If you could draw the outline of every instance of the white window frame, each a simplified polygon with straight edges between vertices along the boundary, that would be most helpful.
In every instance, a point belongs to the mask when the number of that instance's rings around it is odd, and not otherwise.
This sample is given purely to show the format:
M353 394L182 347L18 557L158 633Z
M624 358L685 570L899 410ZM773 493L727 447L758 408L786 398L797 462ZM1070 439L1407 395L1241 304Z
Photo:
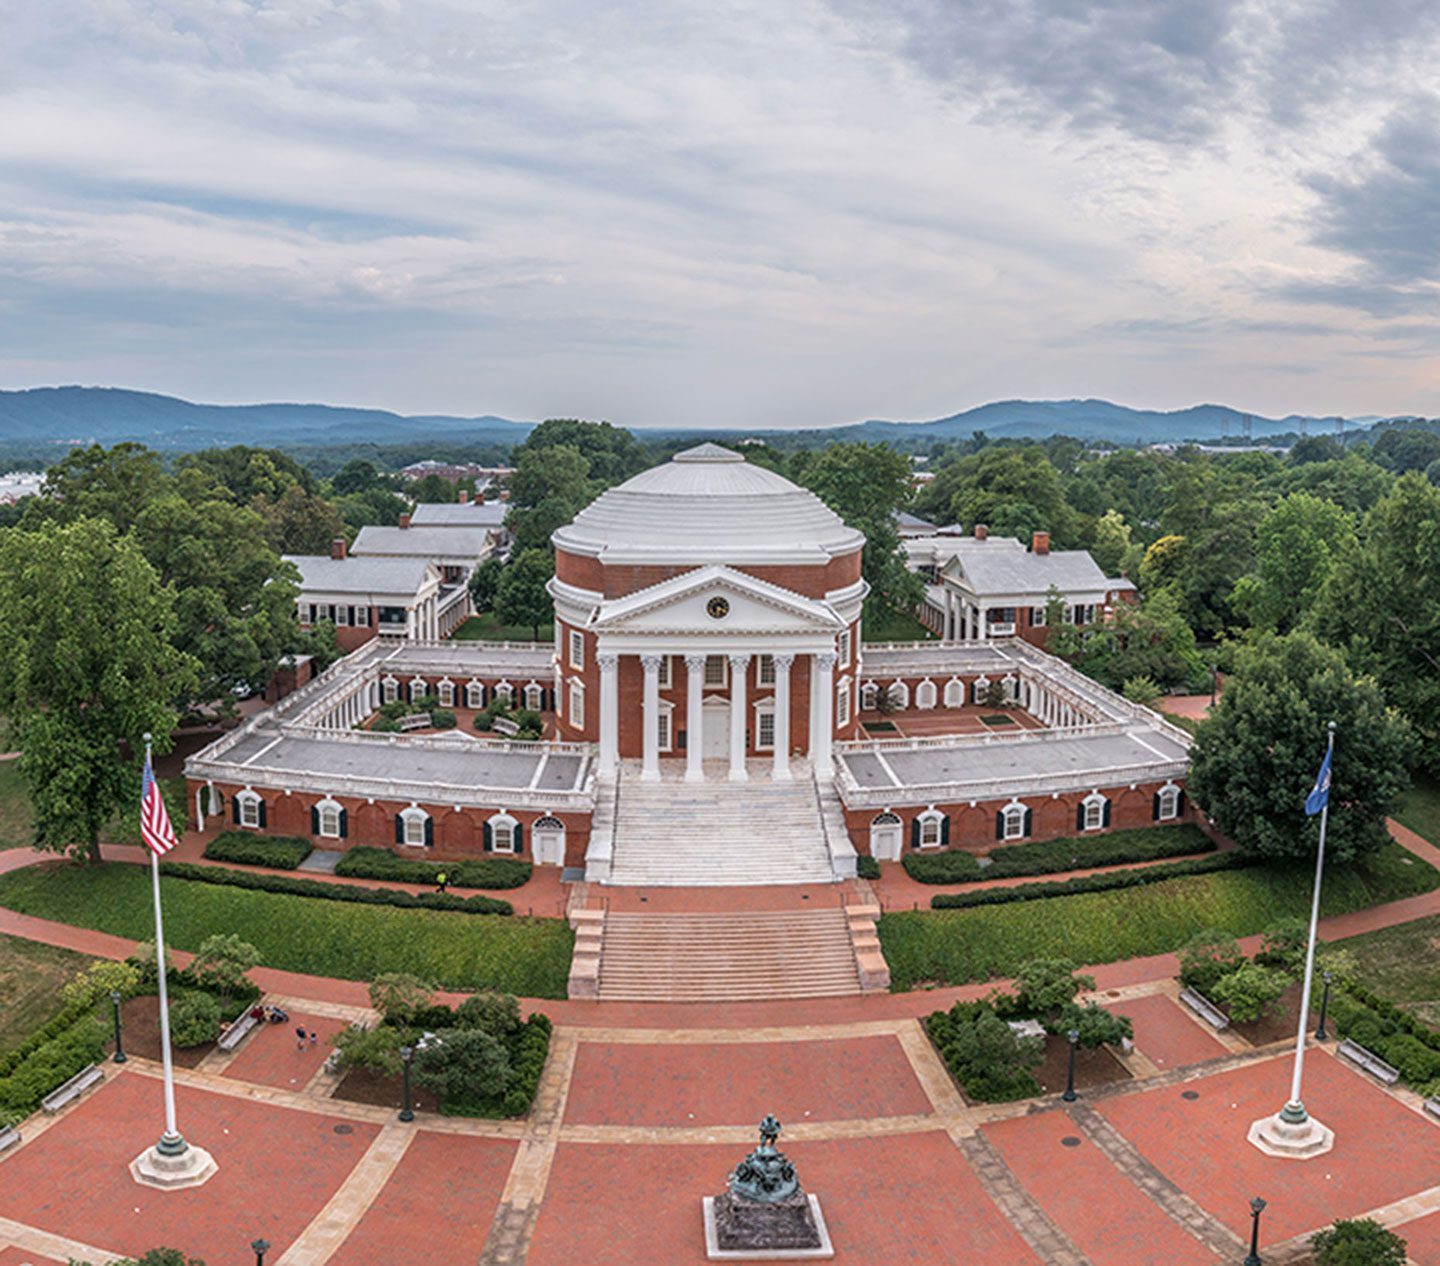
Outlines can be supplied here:
M757 687L773 687L775 683L775 660L773 654L763 653L757 656Z
M455 684L447 678L438 683L437 692L440 704L444 707L449 708L453 707L455 703Z
M923 710L931 710L937 706L938 691L934 682L927 678L918 684L915 691L915 708Z
M847 627L839 633L837 641L837 660L839 668L848 668L851 662L852 640L851 630Z
M674 706L667 701L662 701L657 714L657 734L658 738L657 749L661 752L670 752L674 745Z
M658 687L666 690L672 686L672 655L661 655L658 673Z
M755 705L755 746L758 751L773 751L775 744L775 712L772 700ZM766 732L767 723L770 731L767 741Z
M572 728L581 729L585 722L585 693L583 683L572 678L569 684L567 709L568 713L567 721Z
M1092 793L1081 801L1083 808L1083 830L1087 832L1102 830L1104 826L1104 815L1107 798L1097 791Z
M874 711L878 698L879 687L876 682L870 681L862 684L860 691L860 705L861 711Z
M923 849L937 849L942 844L944 815L932 808L918 814L916 819L919 823L918 846Z
M382 699L384 703L396 702L399 698L399 681L392 676L388 676L382 680Z
M728 657L724 655L707 655L703 672L702 689L723 689L729 686L729 666ZM712 679L712 666L719 664L719 679Z
M1044 606L1030 608L1031 616L1031 627L1046 627L1046 610Z
M895 707L900 710L908 709L910 701L910 692L908 684L903 680L896 680L887 687L887 696Z
M1173 821L1179 817L1179 800L1181 789L1172 782L1168 782L1159 789L1159 812L1156 821Z
M1019 703L1019 681L1012 673L1007 673L1002 680L1002 686L1004 693L1004 698L1007 706L1014 707Z
M583 631L571 628L568 634L568 659L571 669L583 670L585 666L584 641Z
M517 852L515 847L514 834L515 829L519 824L517 819L507 813L496 813L488 821L491 833L491 852L513 855ZM501 848L499 833L503 829L506 833L507 847Z
M466 683L465 692L466 707L477 710L483 707L483 683L477 680L472 680Z
M371 623L371 610L368 604L354 607L352 613L354 626L359 627L370 627Z
M544 696L544 689L538 682L530 682L523 688L522 695L525 709L538 712L543 710Z
M507 681L502 681L495 686L493 695L502 697L506 700L508 705L513 706L515 694L513 685Z
M424 679L417 676L409 681L407 689L408 701L413 705L428 692L428 686Z
M844 727L849 725L851 717L851 683L849 677L840 680L837 686L835 723L839 727Z
M948 708L963 707L966 701L966 692L965 683L957 677L953 677L945 683L943 698L944 707Z
M256 830L260 829L260 809L261 797L251 789L247 788L235 794L235 799L239 807L239 820L238 824L241 828Z
M985 706L985 695L991 683L987 676L981 675L973 680L971 687L971 701L973 706Z
M328 796L314 805L318 817L318 837L328 839L341 839L340 824L340 816L343 810L339 802Z
M402 836L405 846L414 847L425 847L425 824L430 818L429 813L416 805L412 805L399 813L403 823ZM418 837L412 839L412 827Z
M1008 841L1026 838L1025 829L1025 819L1028 811L1026 806L1017 800L1013 800L1002 809L1003 823L1002 840Z
M346 605L337 605L335 609L335 622L338 627L349 627L351 622L350 619L350 607Z

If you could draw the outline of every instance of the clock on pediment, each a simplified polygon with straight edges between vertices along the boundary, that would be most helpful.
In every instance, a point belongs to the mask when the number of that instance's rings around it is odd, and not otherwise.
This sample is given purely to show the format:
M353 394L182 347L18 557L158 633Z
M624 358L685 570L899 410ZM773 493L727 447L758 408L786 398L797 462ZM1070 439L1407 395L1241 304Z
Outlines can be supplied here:
M714 619L723 619L729 614L730 606L727 598L717 595L709 600L706 606L707 613Z

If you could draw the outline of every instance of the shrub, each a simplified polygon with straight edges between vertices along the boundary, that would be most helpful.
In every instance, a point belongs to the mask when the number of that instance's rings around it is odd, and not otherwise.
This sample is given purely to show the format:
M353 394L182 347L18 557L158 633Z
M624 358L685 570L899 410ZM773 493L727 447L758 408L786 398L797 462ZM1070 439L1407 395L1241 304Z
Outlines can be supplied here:
M1160 687L1153 679L1147 676L1132 676L1123 682L1122 693L1126 699L1143 706L1151 706L1162 694Z
M868 855L858 855L857 860L857 877L866 880L879 880L881 876L881 870L879 862L873 857Z
M971 882L984 876L985 871L973 855L960 849L933 853L906 852L901 860L907 874L918 883L941 884Z
M410 893L403 890L354 886L290 876L238 871L212 866L203 866L180 862L161 862L161 875L203 883L337 902L394 906L406 909L429 909L474 914L513 915L513 908L508 902L485 896L462 897L446 893Z
M446 1029L436 1034L414 1053L414 1076L417 1083L436 1092L445 1103L504 1098L510 1079L510 1059L506 1045L496 1037L479 1029Z
M339 1054L338 1062L341 1069L364 1068L389 1076L399 1076L402 1070L402 1063L399 1051L406 1041L405 1036L398 1028L382 1024L369 1029L347 1028L335 1036L334 1044Z
M1282 920L1271 926L1264 934L1260 950L1256 953L1254 961L1260 965L1294 971L1303 964L1308 942L1309 925L1308 920L1297 917Z
M551 1021L545 1014L535 1013L512 1036L509 1043L511 1066L510 1080L501 1108L506 1116L517 1116L527 1112L537 1091L547 1058L552 1029Z
M495 991L480 991L463 1000L453 1013L456 1027L479 1030L501 1039L507 1038L521 1027L519 1003L515 996Z
M437 708L431 711L431 727L438 730L454 729L457 724L457 718L455 712L450 710Z
M1194 989L1208 996L1222 978L1241 966L1245 959L1234 937L1212 929L1206 929L1195 934L1179 951L1180 981L1185 987Z
M1067 1005L1073 1005L1077 993L1095 989L1096 983L1094 977L1077 975L1078 965L1069 959L1036 958L1023 963L1016 974L1015 983L1016 998L1021 1008L1050 1025Z
M77 1011L105 998L113 991L118 991L125 997L133 996L141 986L141 973L133 963L100 960L79 971L61 990L61 1001L67 1009Z
M904 860L907 872L919 883L947 883L1053 873L1082 867L1092 868L1213 852L1217 845L1191 822L1177 825L1109 832L1101 835L1035 841L996 848L989 855L989 865L982 866L968 854L957 851L928 854L908 852Z
M376 719L370 727L371 732L382 733L401 733L401 727L398 721L383 716Z
M423 884L436 883L439 871L445 871L451 887L507 889L521 886L531 878L534 869L530 862L518 858L490 857L470 859L452 863L440 863L399 857L389 849L369 846L357 846L347 851L337 864L335 874L344 876Z
M175 1045L182 1048L198 1046L215 1041L219 1036L221 1013L219 1001L210 994L196 990L180 990L169 1002L171 1038Z
M411 711L410 705L406 701L398 699L383 704L379 710L380 717L389 721L397 721Z
M9 1053L0 1065L0 1125L15 1123L36 1110L45 1096L104 1055L109 1027L95 1015L85 1014L78 1017L72 1014L64 1017L64 1024L56 1023L63 1017L58 1017L19 1048Z
M203 855L206 859L231 863L266 867L274 869L293 870L313 851L311 842L300 837L277 836L261 837L239 831L226 831L219 834L206 845Z
M433 985L417 976L409 973L398 972L378 975L369 985L369 997L372 1005L386 1022L411 1023L418 1012L430 1005L435 991Z
M1065 1034L1072 1030L1079 1032L1078 1045L1086 1049L1093 1049L1105 1045L1116 1045L1125 1039L1133 1039L1133 1023L1129 1017L1113 1014L1096 1003L1081 1005L1071 1002L1063 1006L1049 1031L1056 1034Z
M1250 864L1249 860L1231 852L1223 854L1139 869L1122 870L1064 880L985 889L975 891L938 894L930 900L932 909L962 909L1092 893L1103 893L1146 886L1186 877L1240 869Z
M201 1259L188 1257L179 1250L166 1247L157 1247L148 1251L139 1259L129 1258L107 1259L107 1266L206 1266ZM71 1259L68 1266L93 1266L92 1263L79 1262L75 1259Z
M1372 1219L1338 1220L1332 1226L1313 1235L1309 1241L1317 1266L1405 1266L1407 1259L1407 1242L1397 1234L1384 1228Z
M972 1098L989 1102L1000 1102L1029 1097L1040 1091L1031 1071L1043 1060L1043 1041L1019 1037L988 1003L956 1003L950 1011L933 1013L926 1022L927 1030L949 1068Z
M1291 978L1288 973L1256 962L1246 962L1222 976L1206 991L1211 999L1223 1006L1232 1020L1243 1023L1258 1020L1288 988Z
M217 933L202 941L196 956L187 970L199 987L219 995L223 1003L248 983L246 973L261 962L259 951L252 945L234 934Z

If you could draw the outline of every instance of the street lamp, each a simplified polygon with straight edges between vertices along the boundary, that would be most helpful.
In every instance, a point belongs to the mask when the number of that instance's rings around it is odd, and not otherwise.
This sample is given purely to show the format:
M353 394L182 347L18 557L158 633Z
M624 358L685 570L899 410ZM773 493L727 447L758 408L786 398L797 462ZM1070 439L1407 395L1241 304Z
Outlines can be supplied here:
M402 1061L403 1093L403 1105L398 1119L403 1122L410 1122L414 1120L414 1115L411 1102L411 1067L414 1051L412 1046L401 1046L399 1053Z
M1258 1252L1258 1235L1260 1216L1266 1206L1266 1200L1256 1197L1250 1203L1252 1218L1252 1235L1249 1255L1244 1259L1242 1266L1264 1266Z
M1212 687L1210 705L1212 708L1216 705L1218 690L1218 660L1213 660L1210 667L1211 673Z
M269 1242L262 1238L258 1238L251 1243L251 1247L255 1254L256 1261L254 1266L264 1266L264 1256L271 1246Z
M1328 1005L1328 1000L1332 978L1332 973L1328 970L1323 972L1323 983L1322 1000L1319 1021L1315 1035L1316 1040L1321 1041L1327 1040L1326 1022Z
M1062 1096L1064 1102L1074 1102L1077 1098L1075 1082L1076 1056L1080 1035L1078 1030L1071 1028L1066 1035L1069 1046L1068 1075L1066 1090Z
M120 990L110 990L110 999L112 1004L115 1040L115 1052L113 1056L113 1062L122 1063L127 1061L127 1057L123 1051L120 1013L121 995Z

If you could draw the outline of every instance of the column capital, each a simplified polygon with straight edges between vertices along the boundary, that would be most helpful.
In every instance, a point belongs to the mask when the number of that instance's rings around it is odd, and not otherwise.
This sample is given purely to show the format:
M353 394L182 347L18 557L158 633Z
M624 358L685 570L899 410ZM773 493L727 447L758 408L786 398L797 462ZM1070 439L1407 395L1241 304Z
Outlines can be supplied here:
M732 668L742 671L748 667L751 657L750 653L732 653L727 657Z
M708 657L705 653L685 653L684 660L687 669L693 672L703 671Z
M618 665L619 655L614 652L601 652L596 654L596 662L602 671L613 671Z
M786 652L787 653L778 653L773 655L773 662L777 672L788 672L796 658L794 654Z
M833 652L821 652L815 654L814 659L817 667L824 671L833 671L837 661L837 655Z
M658 675L659 670L662 664L663 656L656 654L641 654L640 659L643 670L647 675L654 674Z

